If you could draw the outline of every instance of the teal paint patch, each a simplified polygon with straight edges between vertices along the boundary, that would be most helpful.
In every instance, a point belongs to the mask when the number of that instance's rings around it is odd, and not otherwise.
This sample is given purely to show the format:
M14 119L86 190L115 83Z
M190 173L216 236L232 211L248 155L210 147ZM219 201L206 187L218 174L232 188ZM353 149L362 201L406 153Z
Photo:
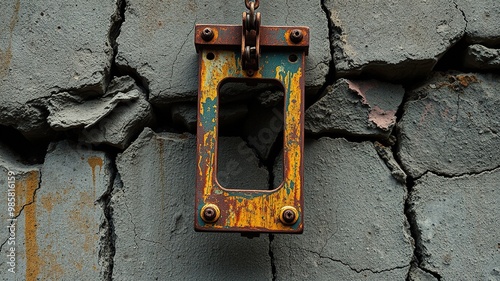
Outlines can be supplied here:
M203 126L205 131L212 131L215 127L216 124L215 119L217 112L217 97L214 99L207 98L202 104L203 112L203 114L200 114L200 117L202 125Z
M261 57L261 61L264 65L261 72L264 78L276 78L276 70L277 66L280 66L284 72L285 76L289 72L293 73L297 73L301 65L301 60L302 60L301 56L297 56L297 60L295 62L291 62L288 57L294 53L270 52L266 52L265 56Z
M204 202L201 202L198 206L196 215L198 223L201 226L205 226L206 223L204 222L199 214L201 214L201 211L204 205Z

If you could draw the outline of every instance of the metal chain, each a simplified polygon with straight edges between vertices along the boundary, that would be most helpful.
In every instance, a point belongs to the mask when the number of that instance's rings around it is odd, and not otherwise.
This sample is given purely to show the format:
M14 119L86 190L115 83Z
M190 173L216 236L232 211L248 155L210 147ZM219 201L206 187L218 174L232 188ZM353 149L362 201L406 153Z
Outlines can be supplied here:
M250 10L250 4L253 3L255 4L255 8L256 10L259 6L259 0L249 1L250 0L245 0L245 4L248 10L249 8Z
M258 70L259 61L260 53L260 34L259 32L261 20L261 16L259 12L256 13L255 11L259 6L259 1L257 0L253 1L245 0L245 4L249 11L243 13L242 38L242 68L247 71L248 76L253 76L254 71Z

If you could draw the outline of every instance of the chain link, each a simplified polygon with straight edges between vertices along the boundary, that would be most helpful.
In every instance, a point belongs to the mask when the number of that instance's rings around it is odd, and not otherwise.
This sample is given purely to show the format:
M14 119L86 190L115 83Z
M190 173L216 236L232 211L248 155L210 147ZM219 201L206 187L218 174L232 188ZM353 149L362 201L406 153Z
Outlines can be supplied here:
M253 76L254 71L258 70L259 61L260 53L260 36L259 32L261 20L260 12L255 13L255 9L259 6L259 0L251 1L245 0L245 3L250 12L243 12L242 39L242 68L247 71L248 76Z
M255 8L256 10L259 6L259 0L249 1L250 0L245 0L245 4L247 8L247 9L251 9L250 8L251 3L254 3L255 4Z

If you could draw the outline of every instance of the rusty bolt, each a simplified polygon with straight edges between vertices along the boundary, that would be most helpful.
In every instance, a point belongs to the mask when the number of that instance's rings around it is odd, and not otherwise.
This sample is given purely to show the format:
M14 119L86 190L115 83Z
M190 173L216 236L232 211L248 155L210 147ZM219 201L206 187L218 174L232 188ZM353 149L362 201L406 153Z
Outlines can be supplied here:
M303 34L301 30L297 29L293 29L290 33L290 38L293 43L297 43L296 44L301 42L303 38Z
M290 206L286 206L282 208L281 207L280 218L281 222L286 225L291 225L297 222L298 218L298 212L296 209L296 208Z
M208 223L213 223L217 221L219 219L220 215L220 211L218 207L216 205L212 204L207 204L202 208L200 216L201 216L202 220Z
M204 41L208 41L212 40L214 36L214 32L213 31L211 28L207 27L202 30L201 36Z

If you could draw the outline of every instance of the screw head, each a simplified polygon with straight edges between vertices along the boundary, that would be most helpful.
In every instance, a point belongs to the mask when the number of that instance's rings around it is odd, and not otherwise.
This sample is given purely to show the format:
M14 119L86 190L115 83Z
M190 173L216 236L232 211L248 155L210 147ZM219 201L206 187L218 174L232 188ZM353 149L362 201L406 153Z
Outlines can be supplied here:
M292 225L297 222L299 215L297 209L293 207L289 206L284 206L286 207L281 208L280 215L280 220L283 224L288 225Z
M201 209L200 215L203 221L207 223L213 223L217 221L219 219L220 215L220 210L216 205L212 204L208 204L204 206L203 205L202 211Z
M303 34L301 30L299 29L292 29L290 33L290 38L293 43L297 43L296 44L301 42L303 38Z
M201 36L204 41L209 41L213 39L214 35L214 33L212 29L208 27L207 27L203 29L201 33Z

